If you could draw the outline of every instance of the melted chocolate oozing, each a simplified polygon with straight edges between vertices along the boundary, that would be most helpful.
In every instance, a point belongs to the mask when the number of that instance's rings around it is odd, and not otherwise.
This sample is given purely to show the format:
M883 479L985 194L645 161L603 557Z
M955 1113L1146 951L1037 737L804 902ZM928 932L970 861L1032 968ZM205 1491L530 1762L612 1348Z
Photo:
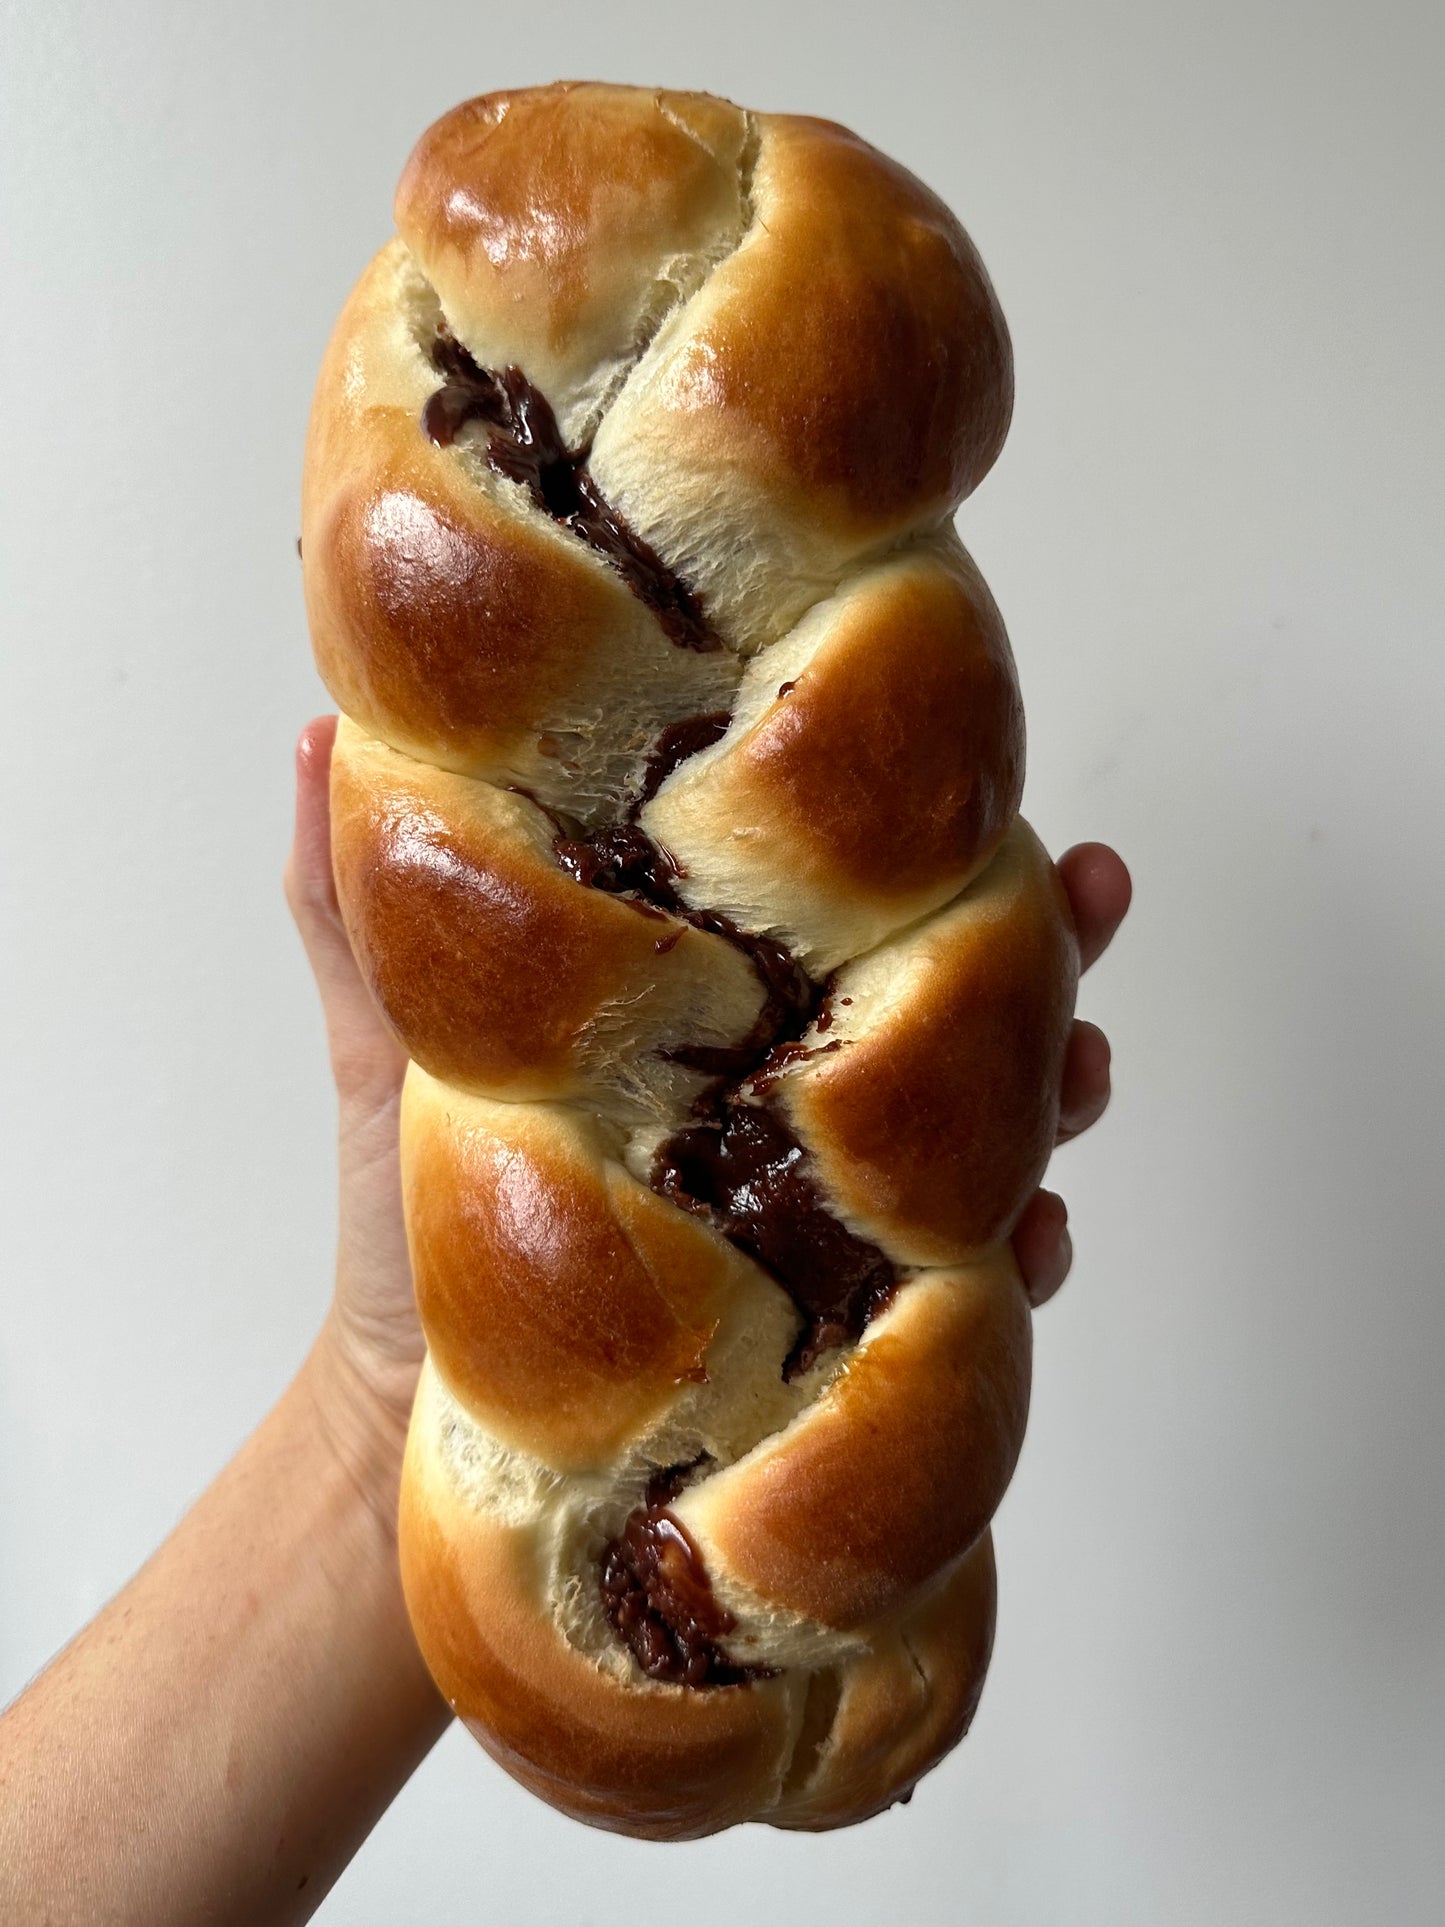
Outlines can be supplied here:
M695 1687L734 1685L771 1675L771 1669L734 1664L715 1643L735 1625L732 1615L718 1604L696 1546L667 1506L692 1468L686 1466L666 1469L651 1480L643 1506L630 1515L621 1534L606 1547L602 1562L601 1593L608 1617L646 1674L653 1679Z
M689 911L684 908L678 912L696 926L719 935L747 954L765 990L765 1000L749 1033L733 1046L678 1045L666 1053L668 1060L710 1077L738 1083L747 1078L779 1043L798 1038L811 1020L823 993L786 949L771 939L743 931L729 919L712 911Z
M630 894L640 897L651 907L676 913L681 908L672 884L678 873L675 862L634 823L622 823L593 831L590 835L574 837L560 836L554 840L554 850L562 867L579 883L614 894Z
M681 763L716 743L726 732L732 720L729 712L722 711L685 718L663 730L650 755L644 776L638 807L652 799L665 781Z
M825 1350L856 1340L871 1317L889 1301L898 1283L897 1269L881 1250L849 1231L826 1206L806 1168L806 1150L775 1112L764 1106L726 1098L715 1115L677 1133L659 1149L654 1169L654 1186L686 1208L703 1209L731 1241L750 1254L782 1284L804 1315L806 1323L784 1367L785 1378L806 1371Z
M424 433L438 446L449 447L465 424L480 421L488 428L488 461L496 471L526 488L536 504L610 562L655 615L671 642L702 653L722 647L694 595L602 495L587 468L590 447L571 452L564 444L550 403L516 366L496 374L482 367L445 328L439 328L430 354L445 384L429 397L420 419Z
M732 1622L713 1597L706 1572L682 1526L666 1508L647 1508L631 1514L620 1537L610 1543L603 1556L601 1586L606 1613L645 1673L652 1679L695 1687L738 1685L757 1675L756 1670L733 1665L716 1645L716 1637L728 1630Z

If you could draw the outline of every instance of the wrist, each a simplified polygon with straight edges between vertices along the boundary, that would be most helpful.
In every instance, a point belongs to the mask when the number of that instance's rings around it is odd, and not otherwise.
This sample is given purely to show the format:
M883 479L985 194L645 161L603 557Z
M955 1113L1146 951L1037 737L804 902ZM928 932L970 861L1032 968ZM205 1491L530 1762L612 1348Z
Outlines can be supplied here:
M401 1467L417 1367L401 1361L386 1361L383 1371L374 1360L360 1356L361 1347L334 1306L325 1320L299 1377L329 1452L378 1527L387 1545L394 1550Z

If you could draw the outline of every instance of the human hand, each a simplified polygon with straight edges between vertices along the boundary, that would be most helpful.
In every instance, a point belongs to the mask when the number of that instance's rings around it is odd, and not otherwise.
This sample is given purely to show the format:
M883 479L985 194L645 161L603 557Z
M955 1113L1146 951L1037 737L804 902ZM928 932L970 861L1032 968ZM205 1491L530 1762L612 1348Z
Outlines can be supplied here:
M358 969L342 922L333 875L330 845L329 775L337 718L324 715L305 726L297 743L295 834L285 873L286 895L320 993L339 1108L339 1227L335 1294L321 1343L332 1368L327 1383L340 1392L340 1421L359 1414L363 1428L379 1415L384 1436L404 1433L425 1345L415 1305L402 1211L398 1140L399 1101L408 1056L382 1017Z
M1071 848L1057 863L1077 928L1082 970L1087 970L1108 946L1129 908L1133 888L1128 870L1115 851L1100 843L1084 843ZM1015 1254L1031 1304L1037 1307L1053 1296L1065 1281L1073 1259L1065 1202L1058 1194L1040 1188L1026 1207L1012 1236ZM1063 1144L1091 1127L1102 1116L1110 1097L1110 1046L1104 1033L1092 1023L1077 1019L1072 1026L1064 1067L1057 1144Z

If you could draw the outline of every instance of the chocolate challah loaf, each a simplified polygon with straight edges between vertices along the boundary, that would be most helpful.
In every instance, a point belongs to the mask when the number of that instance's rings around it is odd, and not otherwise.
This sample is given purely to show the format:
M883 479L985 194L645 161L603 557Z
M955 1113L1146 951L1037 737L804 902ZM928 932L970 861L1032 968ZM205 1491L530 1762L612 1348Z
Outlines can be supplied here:
M445 115L416 147L396 199L397 228L344 307L320 376L307 453L303 557L317 663L342 712L332 774L336 882L355 953L410 1055L401 1144L415 1287L429 1348L407 1447L400 1524L404 1584L419 1643L445 1696L496 1758L529 1787L579 1819L643 1836L684 1839L754 1818L797 1829L846 1825L901 1798L968 1728L991 1648L995 1581L988 1525L1016 1462L1029 1399L1030 1315L1007 1240L1050 1152L1078 965L1069 911L1052 864L1019 816L1024 724L1005 627L950 518L996 457L1012 408L1010 344L991 286L958 221L911 175L841 128L686 94L581 84L486 96Z

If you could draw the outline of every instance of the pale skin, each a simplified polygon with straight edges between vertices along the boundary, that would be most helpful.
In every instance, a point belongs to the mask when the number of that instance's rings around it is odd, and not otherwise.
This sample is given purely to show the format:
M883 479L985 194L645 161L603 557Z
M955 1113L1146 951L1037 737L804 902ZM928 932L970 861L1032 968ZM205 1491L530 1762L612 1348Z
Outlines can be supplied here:
M339 1247L333 1304L309 1353L276 1407L144 1567L0 1718L0 1920L12 1927L44 1922L253 1927L305 1921L450 1719L411 1638L399 1582L394 1519L407 1417L422 1354L401 1215L396 1123L405 1055L378 1015L344 937L330 865L327 785L334 717L310 723L298 743L296 836L286 870L286 893L320 991L340 1105ZM1128 907L1131 885L1123 862L1104 845L1082 844L1060 860L1086 967L1106 949ZM1023 1214L1013 1244L1031 1301L1040 1305L1062 1285L1073 1256L1062 1198L1041 1189ZM1060 1142L1089 1128L1109 1102L1109 1045L1097 1027L1079 1021L1071 1036L1062 1091Z

